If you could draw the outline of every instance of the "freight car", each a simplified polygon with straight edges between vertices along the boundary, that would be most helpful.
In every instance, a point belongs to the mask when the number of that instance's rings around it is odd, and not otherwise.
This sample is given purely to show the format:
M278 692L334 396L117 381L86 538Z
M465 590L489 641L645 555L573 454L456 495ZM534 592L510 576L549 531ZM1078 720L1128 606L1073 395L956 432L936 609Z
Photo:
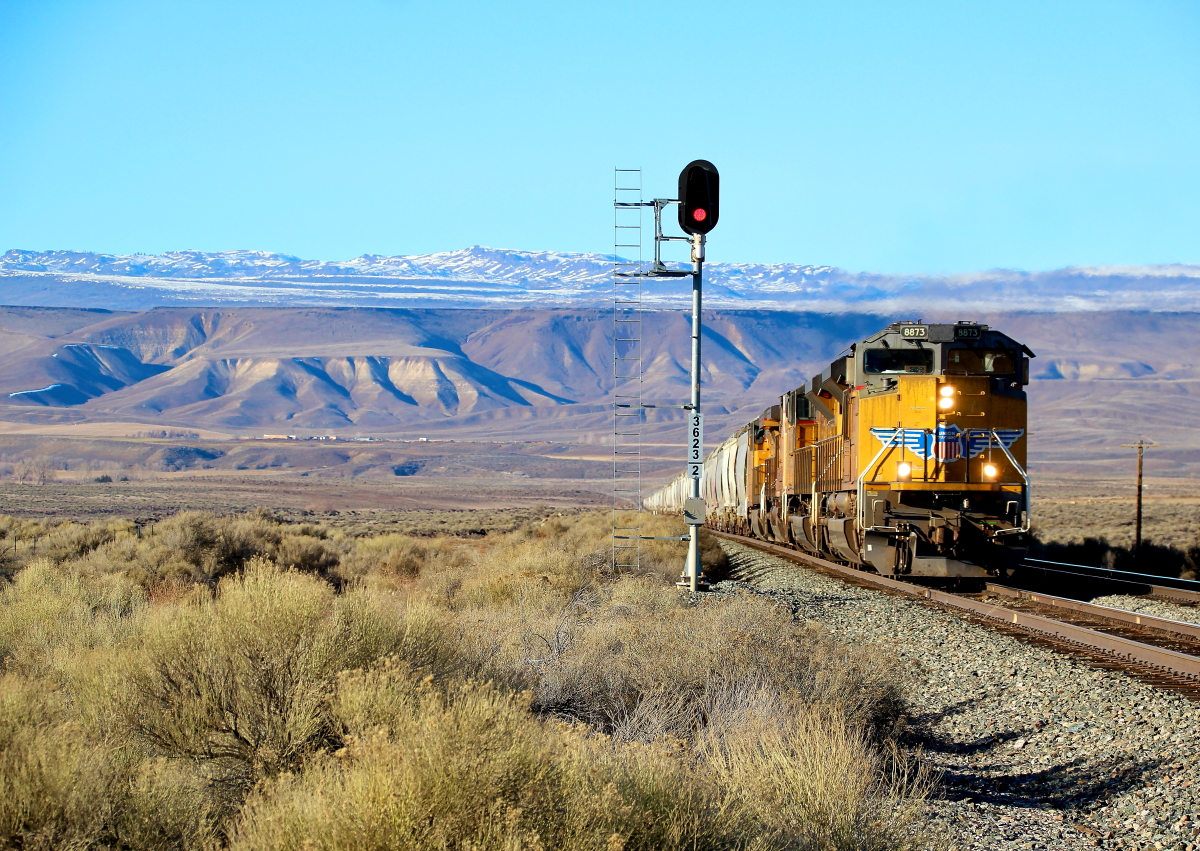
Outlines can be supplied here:
M704 461L701 483L709 527L795 547L815 555L884 574L948 579L1005 576L1024 555L1030 520L1030 484L1026 469L1028 363L1034 352L1002 333L972 321L949 324L898 322L853 346L812 379L789 393L718 446ZM645 499L644 508L659 513L679 513L687 493L687 481L681 476Z

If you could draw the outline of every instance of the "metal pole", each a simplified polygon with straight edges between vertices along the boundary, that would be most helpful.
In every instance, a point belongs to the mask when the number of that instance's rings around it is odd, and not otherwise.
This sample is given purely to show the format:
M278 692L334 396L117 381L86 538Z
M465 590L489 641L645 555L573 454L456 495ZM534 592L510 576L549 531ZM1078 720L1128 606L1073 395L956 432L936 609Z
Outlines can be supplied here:
M705 236L701 234L693 234L691 257L693 264L692 313L691 407L693 414L700 413L702 272L704 257ZM698 589L698 579L700 572L699 537L699 526L691 526L690 531L687 572L690 590L695 593ZM690 483L690 497L700 498L700 478L691 478Z

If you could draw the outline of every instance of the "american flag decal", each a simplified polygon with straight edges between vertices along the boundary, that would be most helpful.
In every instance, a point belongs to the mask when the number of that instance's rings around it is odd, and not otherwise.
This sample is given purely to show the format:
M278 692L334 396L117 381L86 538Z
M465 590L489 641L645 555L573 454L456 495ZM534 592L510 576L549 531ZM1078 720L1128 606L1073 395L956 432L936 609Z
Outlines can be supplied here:
M936 457L939 462L946 463L956 461L963 457L963 438L957 426L950 426L940 425L936 431L935 450Z

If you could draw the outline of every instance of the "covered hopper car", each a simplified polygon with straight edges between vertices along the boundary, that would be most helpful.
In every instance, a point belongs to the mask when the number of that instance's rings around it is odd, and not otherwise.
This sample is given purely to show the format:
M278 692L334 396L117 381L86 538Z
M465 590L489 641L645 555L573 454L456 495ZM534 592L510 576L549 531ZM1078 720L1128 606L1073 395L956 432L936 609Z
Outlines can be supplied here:
M934 324L899 322L856 344L808 382L786 394L713 450L704 461L701 483L709 527L795 547L815 555L887 575L951 579L1005 576L1024 555L1030 520L1030 484L1026 473L1027 401L1030 349L1002 333L977 323ZM681 476L645 499L644 508L659 513L679 513L687 494L687 480Z

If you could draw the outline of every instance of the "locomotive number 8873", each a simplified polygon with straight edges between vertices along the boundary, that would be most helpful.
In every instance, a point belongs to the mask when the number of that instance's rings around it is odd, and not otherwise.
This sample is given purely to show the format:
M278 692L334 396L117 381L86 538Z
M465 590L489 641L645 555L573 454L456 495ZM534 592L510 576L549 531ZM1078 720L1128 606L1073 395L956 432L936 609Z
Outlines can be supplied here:
M1025 470L1030 349L1004 334L977 323L935 324L899 322L856 344L808 382L791 391L717 447L705 458L701 486L710 527L804 549L812 554L889 575L942 578L1004 576L1024 555L1029 522L1029 480ZM645 499L646 510L677 514L687 494L687 480L682 476Z

